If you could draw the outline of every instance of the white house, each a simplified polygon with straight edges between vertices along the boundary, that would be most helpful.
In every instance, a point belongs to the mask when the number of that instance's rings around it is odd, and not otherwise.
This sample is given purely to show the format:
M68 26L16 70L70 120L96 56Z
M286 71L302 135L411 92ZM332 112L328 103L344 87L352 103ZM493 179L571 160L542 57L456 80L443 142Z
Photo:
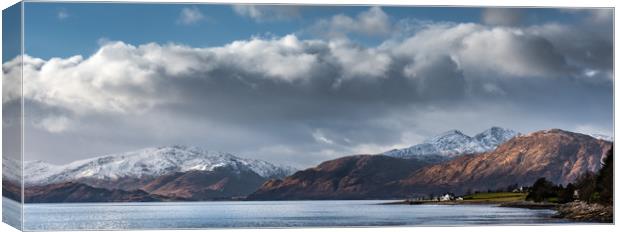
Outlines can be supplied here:
M450 194L446 194L439 197L441 198L438 200L443 201L450 201L454 199L454 196Z

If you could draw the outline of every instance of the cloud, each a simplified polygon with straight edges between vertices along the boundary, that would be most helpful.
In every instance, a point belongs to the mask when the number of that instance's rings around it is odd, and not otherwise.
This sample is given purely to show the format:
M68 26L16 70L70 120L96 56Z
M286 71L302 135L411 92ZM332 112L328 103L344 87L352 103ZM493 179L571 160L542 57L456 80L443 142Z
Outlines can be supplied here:
M614 13L613 9L604 9L600 8L602 9L593 9L590 11L592 16L591 20L592 20L595 22L608 22L613 20Z
M613 128L606 128L598 126L591 124L581 124L576 126L573 130L574 131L580 133L591 135L603 135L611 137L613 137Z
M60 9L57 13L57 17L59 20L63 20L69 17L70 16L66 9Z
M181 11L181 12L177 21L177 22L181 24L188 25L196 23L204 19L205 17L201 11L196 7L184 7Z
M378 6L374 6L365 11L361 12L354 18L343 14L339 14L327 19L320 20L309 30L324 34L330 37L345 37L347 34L352 33L370 36L386 36L392 33L392 27L389 16Z
M470 35L463 39L463 48L460 52L459 57L462 65L467 65L479 72L487 72L485 71L498 72L510 76L548 76L569 75L573 71L564 58L563 54L555 48L551 42L546 38L529 33L519 29L496 28L488 30L482 30Z
M326 137L320 129L316 129L312 134L312 137L318 142L319 142L332 145L333 143L334 145L334 141L331 140Z
M580 14L585 15L588 17L587 19L589 23L611 23L613 20L613 16L614 12L612 8L565 8L560 11L571 13L574 14Z
M489 25L498 26L516 26L520 24L523 17L523 10L516 8L487 8L483 9L481 18L482 22Z
M289 20L300 16L300 6L272 5L233 5L232 8L235 13L241 16L250 18L258 22L274 21L285 20Z
M613 124L612 37L603 30L579 34L592 28L579 25L549 24L515 27L494 26L469 23L425 22L410 36L401 35L377 46L364 46L342 37L303 39L294 34L269 38L255 37L211 47L193 47L171 43L164 44L152 43L134 45L119 41L103 41L93 55L44 59L28 56L18 57L3 64L4 81L9 84L3 93L3 105L8 106L18 101L21 94L19 86L23 63L25 112L28 116L24 125L28 139L39 146L29 149L28 159L44 158L52 154L63 154L62 161L69 161L96 153L119 152L143 147L173 144L187 144L304 167L332 158L359 153L373 153L414 144L429 136L451 129L460 129L472 135L496 124L524 132L555 127L569 129L585 124L603 131ZM367 15L380 14L381 8L370 8ZM372 17L360 13L357 18Z
M61 116L49 116L34 124L34 125L43 129L51 133L60 133L65 131L69 129L70 123L69 119L67 117Z
M378 49L361 47L346 41L337 41L329 42L329 47L331 54L335 59L335 61L343 67L342 72L343 79L360 78L366 77L373 78L383 78L387 77L386 74L392 61L392 57L388 52Z
M406 77L416 80L417 91L420 95L421 98L426 98L435 100L448 99L458 99L464 95L465 87L465 80L462 72L452 58L445 56L439 56L432 58L418 61L404 67L404 72Z
M612 26L606 23L594 25L587 24L577 28L563 24L552 23L542 25L529 27L527 32L534 36L538 36L544 38L551 43L552 48L561 52L567 63L587 69L599 70L607 72L612 70L613 44L610 36L612 32L611 30ZM576 30L581 31L580 33L575 33Z

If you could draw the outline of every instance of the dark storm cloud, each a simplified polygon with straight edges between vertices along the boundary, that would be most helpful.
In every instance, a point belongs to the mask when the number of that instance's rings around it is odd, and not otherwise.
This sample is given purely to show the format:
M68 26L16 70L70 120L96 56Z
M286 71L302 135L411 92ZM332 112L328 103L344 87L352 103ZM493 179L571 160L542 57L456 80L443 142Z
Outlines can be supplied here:
M255 38L237 41L219 47L197 48L174 44L145 44L136 46L120 42L105 43L93 56L43 59L24 56L24 95L27 101L26 139L38 145L28 151L26 159L46 159L60 163L110 152L118 152L149 146L187 144L303 167L340 156L359 153L375 153L416 143L429 136L451 129L460 129L472 135L496 124L524 132L555 127L585 132L610 133L612 120L611 34L584 24L574 25L548 24L524 27L513 27L428 22L413 34L390 39L376 47L365 47L340 36L325 40L303 40L294 35L275 38ZM7 62L2 66L7 78L17 78L21 69L13 63ZM363 24L337 24L362 33L362 26L383 26L370 20ZM373 8L358 18L384 16L380 8ZM15 98L15 93L5 91L3 104ZM572 34L579 44L568 41ZM589 27L598 32L588 34Z
M613 66L613 42L612 31L609 30L612 28L611 20L607 22L594 24L588 23L578 27L559 24L550 24L542 26L538 26L532 27L532 32L545 38L551 42L555 49L561 51L567 62L592 69L610 71Z

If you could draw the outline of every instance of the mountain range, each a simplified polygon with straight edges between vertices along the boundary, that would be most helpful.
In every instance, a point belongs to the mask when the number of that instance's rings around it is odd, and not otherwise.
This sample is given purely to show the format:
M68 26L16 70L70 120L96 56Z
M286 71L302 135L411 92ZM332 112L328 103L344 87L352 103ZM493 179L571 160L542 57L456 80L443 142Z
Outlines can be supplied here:
M367 179L368 173L375 175L389 175L389 177L376 182L370 187L359 188L355 199L385 199L444 194L448 192L462 194L468 191L483 191L505 187L516 184L523 186L529 186L541 176L559 184L566 184L573 181L584 172L600 170L603 157L612 146L611 142L594 138L588 135L553 129L517 136L503 143L493 150L481 153L463 154L442 162L426 164L423 159L400 159L377 154L373 158L377 160L397 159L391 162L393 166L405 161L414 162L405 168L397 166L387 174L383 165L361 161L362 165L352 165L345 160L355 160L358 164L362 159L358 156L346 157L324 162L315 168L300 171L282 180L269 181L247 198L253 200L323 199L337 199L341 196L351 195L351 189L360 185L351 185L351 180ZM468 138L457 133L449 133L449 137L458 138L459 144L465 144L461 138ZM367 193L361 190L374 190ZM317 193L317 188L322 189Z
M471 137L458 130L452 130L430 138L419 144L403 149L396 149L385 152L383 155L399 158L414 159L419 159L430 162L439 162L447 160L463 154L472 154L481 153L493 150L498 146L514 137L519 135L518 132L508 129L497 127L493 127Z
M381 199L393 195L385 187L385 183L390 183L405 178L411 173L429 164L424 161L413 159L404 159L381 155L354 155L324 162L316 167L303 170L281 180L277 179L268 181L259 189L247 198L251 200L304 200L335 199Z
M463 155L447 162L428 166L397 183L405 192L414 193L443 192L447 191L461 194L470 191L484 191L488 189L502 188L511 185L531 186L538 178L543 177L554 183L565 185L574 181L585 172L594 172L600 169L604 157L611 148L612 143L585 135L556 129L535 132L524 136L519 136L506 142L493 151L475 155Z
M455 129L430 138L419 144L403 149L397 149L378 154L347 156L323 162L318 166L298 171L292 168L258 160L242 158L228 153L207 151L196 147L176 146L150 148L118 154L106 155L62 165L55 165L40 161L28 161L24 163L24 190L26 202L95 202L229 200L233 199L266 200L355 199L387 199L429 194L456 193L494 189L516 184L528 186L541 176L556 183L567 184L585 172L599 170L603 156L612 146L612 142L586 135L556 129L540 131L524 135L508 129L493 127L473 136L469 136ZM20 185L18 176L10 174L19 173L19 163L4 159L3 196L15 199L19 198Z
M40 161L28 161L24 163L24 182L26 199L30 199L34 202L39 202L31 194L43 196L44 189L57 190L61 187L67 188L67 183L86 185L90 188L81 188L80 191L95 190L121 190L116 194L121 195L138 191L153 195L149 199L213 200L244 196L254 191L265 181L274 178L282 178L293 173L296 170L290 167L276 165L260 160L241 158L228 153L216 152L210 152L196 147L176 146L149 148L131 152L101 156L89 159L76 161L65 165L55 165ZM6 176L10 180L12 176Z
M125 153L100 156L94 158L76 161L65 165L55 165L41 161L25 161L24 166L24 184L28 186L73 181L89 183L96 185L107 185L105 187L111 187L125 189L131 189L136 187L124 185L122 179L152 179L169 174L192 171L213 171L220 168L227 168L233 172L240 173L244 171L250 171L264 178L277 178L286 176L295 171L294 168L275 165L265 161L252 159L241 158L228 153L218 152L212 152L195 147L179 146L167 146L169 147L148 148Z

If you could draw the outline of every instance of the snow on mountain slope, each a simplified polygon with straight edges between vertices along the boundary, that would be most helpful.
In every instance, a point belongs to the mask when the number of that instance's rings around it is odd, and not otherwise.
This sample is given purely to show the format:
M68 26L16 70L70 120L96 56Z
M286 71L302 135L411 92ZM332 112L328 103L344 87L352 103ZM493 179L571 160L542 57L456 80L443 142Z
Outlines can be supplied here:
M20 165L21 161L6 156L2 156L2 175L4 180L8 180L13 182L16 183L20 183L21 177L21 167Z
M503 143L519 135L519 133L512 130L498 127L493 127L486 130L474 136L474 139L479 142L480 146L486 151L493 150L498 146Z
M614 141L614 137L612 136L605 135L601 134L590 134L590 136L594 137L594 138L607 141L612 142Z
M498 127L492 127L472 137L466 135L460 131L456 130L452 130L430 138L420 144L412 146L408 148L390 150L382 154L399 158L415 158L430 161L440 161L452 158L459 155L466 154L480 153L493 150L499 145L518 135L515 131Z
M250 170L265 178L280 178L292 174L295 170L289 167L279 166L264 161L237 157L228 153L216 152L211 152L194 147L174 146L169 147L149 148L131 152L97 157L89 159L76 161L65 165L55 165L39 161L25 161L24 178L26 185L38 185L71 181L83 178L105 180L116 180L120 178L132 178L155 177L176 172L184 172L192 170L211 171L219 167L228 167L237 170Z

